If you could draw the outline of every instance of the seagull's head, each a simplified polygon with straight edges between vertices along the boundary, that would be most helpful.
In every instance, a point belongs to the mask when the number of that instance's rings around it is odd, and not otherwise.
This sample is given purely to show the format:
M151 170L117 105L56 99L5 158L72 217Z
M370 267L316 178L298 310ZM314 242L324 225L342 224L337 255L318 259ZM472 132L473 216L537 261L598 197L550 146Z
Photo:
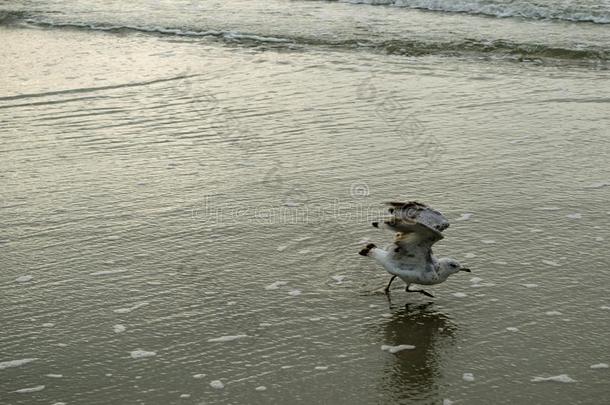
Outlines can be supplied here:
M462 271L467 272L471 272L471 270L461 264L457 260L450 258L443 258L439 260L439 267L440 272L449 275Z

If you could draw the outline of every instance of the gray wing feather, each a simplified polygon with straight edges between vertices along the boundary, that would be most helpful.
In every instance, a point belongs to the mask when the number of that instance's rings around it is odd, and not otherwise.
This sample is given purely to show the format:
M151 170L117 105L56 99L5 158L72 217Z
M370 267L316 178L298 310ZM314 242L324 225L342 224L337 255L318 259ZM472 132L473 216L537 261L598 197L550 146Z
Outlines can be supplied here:
M411 265L420 267L432 263L432 245L444 237L440 232L425 225L409 220L392 218L383 222L385 227L397 231L395 239L390 251L392 258L406 265Z
M423 224L440 232L449 227L449 222L439 211L435 210L424 204L414 201L409 202L388 202L385 204L390 205L390 213L397 218L406 219L410 219Z
M424 266L432 268L432 245L443 238L442 231L449 226L449 221L439 212L423 204L416 202L401 203L397 202L389 202L391 216L383 221L383 226L397 232L390 254L393 258L407 266Z

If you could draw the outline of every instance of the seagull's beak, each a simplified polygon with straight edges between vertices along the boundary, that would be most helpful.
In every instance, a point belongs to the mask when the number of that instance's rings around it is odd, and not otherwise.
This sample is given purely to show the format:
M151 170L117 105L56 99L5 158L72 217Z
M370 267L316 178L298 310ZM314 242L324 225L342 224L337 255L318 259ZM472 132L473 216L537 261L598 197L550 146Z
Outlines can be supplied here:
M461 269L460 267L460 271L470 272L469 273L472 271L468 268L466 268L462 267Z

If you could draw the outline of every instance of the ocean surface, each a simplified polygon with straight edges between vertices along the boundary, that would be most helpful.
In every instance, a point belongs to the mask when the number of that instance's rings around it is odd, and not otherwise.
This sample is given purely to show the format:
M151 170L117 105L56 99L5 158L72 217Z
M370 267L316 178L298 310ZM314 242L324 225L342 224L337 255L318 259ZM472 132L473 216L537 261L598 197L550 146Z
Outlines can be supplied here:
M608 252L610 202L610 5L609 1L512 0L289 1L285 0L213 1L144 0L0 1L0 405L17 404L603 404L610 398L610 256ZM434 253L459 259L474 270L427 289L435 298L405 293L399 281L388 298L380 292L390 278L380 266L356 253L369 240L381 245L392 237L369 226L382 213L382 201L403 199L424 201L443 212L452 222Z

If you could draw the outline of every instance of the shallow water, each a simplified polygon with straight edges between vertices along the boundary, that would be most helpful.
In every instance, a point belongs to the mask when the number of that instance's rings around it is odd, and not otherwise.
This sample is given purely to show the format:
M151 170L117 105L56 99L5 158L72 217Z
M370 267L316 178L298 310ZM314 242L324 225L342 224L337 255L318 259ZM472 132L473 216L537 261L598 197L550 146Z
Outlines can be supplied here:
M308 43L286 46L124 30L105 31L20 22L0 26L0 154L1 202L0 230L0 404L52 403L384 403L547 403L598 404L608 398L608 369L590 366L609 362L608 239L610 180L608 160L608 74L600 60L519 62L511 58L436 54L417 56ZM381 243L389 237L369 225L387 199L417 198L444 212L452 224L434 252L466 262L474 273L457 275L430 289L435 299L406 294L398 282L389 299L378 291L390 279L377 264L356 254L363 238ZM290 1L300 8L328 6L362 19L364 14L400 19L394 8ZM450 14L441 18L479 18L485 24L535 24L531 22ZM236 31L268 35L252 29L258 9L232 23L250 27ZM591 31L574 24L575 37L585 44ZM576 382L531 381L566 374ZM63 12L53 18L88 19L89 15ZM381 346L415 345L393 354ZM292 27L315 37L306 21ZM428 20L431 13L399 9ZM55 7L52 2L36 3L40 10ZM275 12L289 20L278 1ZM348 22L345 37L354 36Z

